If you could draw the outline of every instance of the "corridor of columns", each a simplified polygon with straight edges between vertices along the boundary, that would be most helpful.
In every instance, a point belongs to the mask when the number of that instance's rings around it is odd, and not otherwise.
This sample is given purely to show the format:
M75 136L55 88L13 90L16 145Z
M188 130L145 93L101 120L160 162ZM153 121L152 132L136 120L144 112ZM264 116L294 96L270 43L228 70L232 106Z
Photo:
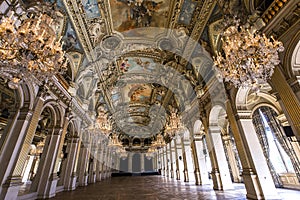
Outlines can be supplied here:
M176 199L180 200L207 199L300 199L300 4L299 0L69 0L0 0L0 200L63 199L140 199Z

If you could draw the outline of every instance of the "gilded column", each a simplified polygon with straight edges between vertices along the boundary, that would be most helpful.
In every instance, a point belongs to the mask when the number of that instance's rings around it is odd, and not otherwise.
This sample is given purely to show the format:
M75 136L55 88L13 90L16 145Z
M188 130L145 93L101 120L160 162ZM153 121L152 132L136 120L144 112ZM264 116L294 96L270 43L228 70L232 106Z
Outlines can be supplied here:
M298 140L299 142L300 140L300 103L298 99L290 86L287 82L279 67L275 67L274 72L274 73L271 80L274 86L280 97L279 102L292 128L294 133Z

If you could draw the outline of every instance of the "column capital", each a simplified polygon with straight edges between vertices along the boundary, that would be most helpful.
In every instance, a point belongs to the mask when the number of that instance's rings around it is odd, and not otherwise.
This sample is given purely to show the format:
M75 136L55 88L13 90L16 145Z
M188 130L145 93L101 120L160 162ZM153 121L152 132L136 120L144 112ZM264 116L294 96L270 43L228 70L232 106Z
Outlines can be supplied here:
M253 119L251 118L252 112L251 110L238 110L236 116L235 114L236 120L245 119Z

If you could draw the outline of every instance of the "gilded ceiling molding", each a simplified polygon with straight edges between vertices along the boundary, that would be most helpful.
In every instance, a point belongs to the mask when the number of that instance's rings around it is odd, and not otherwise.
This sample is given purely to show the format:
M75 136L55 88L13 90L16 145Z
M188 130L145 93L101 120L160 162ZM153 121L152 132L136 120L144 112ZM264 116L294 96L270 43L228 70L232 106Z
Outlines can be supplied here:
M184 2L184 0L173 0L171 5L170 4L170 9L168 9L173 11L174 12L170 12L168 17L167 24L168 24L170 29L175 29L177 23L181 10L181 8Z
M192 55L194 50L197 46L197 45L201 45L197 42L199 41L205 27L213 10L214 9L217 2L216 0L208 0L206 1L205 1L199 14L197 18L197 21L192 32L188 41L186 45L185 49L183 53L183 57L185 60L189 60Z
M262 16L263 19L265 23L266 23L270 22L275 15L280 12L280 11L289 0L275 0L277 1L273 1L273 2L269 7L264 13ZM289 2L294 1L296 2L296 0L292 0Z
M86 56L89 61L93 60L89 52L91 52L93 49L92 43L91 43L89 35L85 25L84 20L81 15L82 11L78 6L78 4L76 0L63 0L63 2L68 13L68 15L73 25L79 40L83 48L84 52ZM79 5L82 5L80 1Z
M299 0L292 0L288 1L286 0L286 3L282 4L280 8L276 9L276 13L269 18L269 20L265 20L265 15L268 15L269 11L268 9L262 16L266 23L266 26L263 31L267 34L271 34L275 36L276 38L280 39L284 33L285 33L292 27L299 22L300 8L299 10L300 4ZM272 10L274 6L278 6L274 1L271 7L269 8ZM283 0L280 0L279 3L282 1Z

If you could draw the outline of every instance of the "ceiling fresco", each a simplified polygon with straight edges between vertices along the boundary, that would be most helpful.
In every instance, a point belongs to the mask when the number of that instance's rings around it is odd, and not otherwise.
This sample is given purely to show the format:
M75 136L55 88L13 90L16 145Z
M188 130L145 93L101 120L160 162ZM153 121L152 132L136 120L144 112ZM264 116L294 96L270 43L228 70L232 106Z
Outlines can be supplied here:
M54 4L64 16L59 25L57 34L62 36L63 47L69 57L72 74L70 78L70 90L77 99L81 101L83 108L94 117L96 122L98 115L102 112L113 121L119 131L132 137L149 137L163 132L166 121L172 110L176 109L180 114L186 111L190 102L197 98L197 92L209 81L212 62L210 55L205 49L195 45L205 33L210 34L207 27L220 19L209 20L210 15L218 8L216 0L43 0ZM211 49L209 35L205 35L206 47ZM190 44L189 39L195 43Z
M82 0L82 4L85 12L86 13L86 17L89 19L93 18L97 18L100 17L100 11L98 5L98 1L96 0Z
M149 58L137 57L125 57L127 58L123 58L118 64L120 71L124 72L125 73L144 73L151 72L156 69L157 63L154 62L153 59Z
M197 4L198 3L192 0L185 0L182 7L180 15L178 19L178 22L185 25L189 25L191 21L193 14Z
M152 91L151 86L150 86L146 84L128 84L130 85L126 85L125 89L124 87L124 91L127 95L125 97L125 101L127 101L127 100L131 103L150 103L150 100Z
M169 8L170 0L129 0L131 1L125 0L110 0L110 4L113 26L114 30L123 33L127 36L137 36L138 32L134 31L134 29L146 27L165 27L167 19L166 15ZM139 34L141 34L141 29L139 29Z

